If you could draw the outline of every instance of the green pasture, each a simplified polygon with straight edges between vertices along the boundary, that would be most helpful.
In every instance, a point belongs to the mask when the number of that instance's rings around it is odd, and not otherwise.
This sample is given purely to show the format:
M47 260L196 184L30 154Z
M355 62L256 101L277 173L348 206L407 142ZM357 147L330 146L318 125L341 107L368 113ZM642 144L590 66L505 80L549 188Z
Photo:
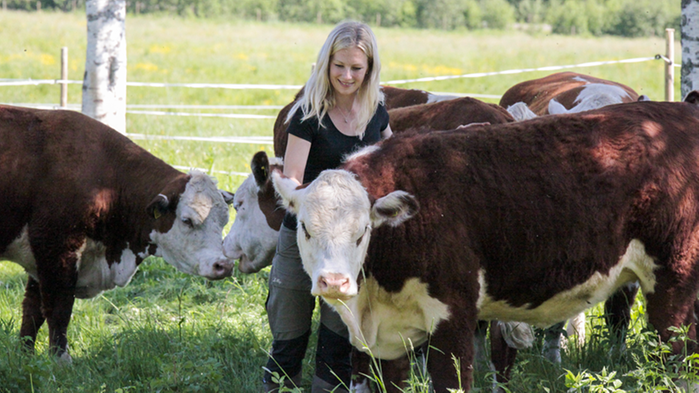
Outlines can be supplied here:
M0 392L259 392L259 382L271 340L264 309L268 270L255 275L238 274L217 283L180 273L156 257L145 261L128 286L103 293L94 299L76 301L68 338L74 364L65 367L47 356L46 326L39 335L36 355L24 354L18 335L26 274L16 264L0 262ZM320 47L332 25L301 25L127 15L128 81L140 82L302 85ZM624 39L549 35L531 35L519 32L409 30L376 28L385 81L519 69L654 56L665 52L665 42L657 38ZM692 377L675 358L659 356L668 348L658 344L656 335L645 325L642 299L633 308L635 320L625 353L615 352L608 341L599 306L588 312L588 341L579 349L571 339L561 367L550 364L539 355L541 339L533 349L521 351L509 390L516 392L563 392L672 391L670 380L680 374ZM82 80L85 60L86 22L84 13L31 13L0 11L0 79L59 79L61 47L69 47L69 80ZM263 149L272 152L271 145L230 144L149 139L135 141L170 164L214 170L221 187L234 191L245 177L216 172L247 172L253 152ZM260 120L127 114L127 132L155 136L272 136L273 119ZM132 87L128 88L128 105L284 105L291 100L296 90L250 90ZM624 83L656 100L663 100L663 64L656 60L638 63L608 65L570 70ZM547 75L547 71L396 85L438 92L499 95L515 83ZM60 91L57 85L33 86L0 86L0 103L58 104ZM154 109L164 111L198 113L243 113L276 116L275 109ZM302 389L309 391L313 348L309 348ZM81 104L81 86L69 85L69 104ZM487 375L476 373L476 389L490 391ZM425 384L415 381L409 391L426 392ZM680 99L678 81L675 99Z

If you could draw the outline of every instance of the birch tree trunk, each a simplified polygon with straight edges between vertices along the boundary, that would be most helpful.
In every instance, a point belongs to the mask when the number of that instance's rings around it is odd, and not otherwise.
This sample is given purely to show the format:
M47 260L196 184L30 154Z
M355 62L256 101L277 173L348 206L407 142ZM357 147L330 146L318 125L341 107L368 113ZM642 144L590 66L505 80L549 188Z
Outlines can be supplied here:
M699 90L699 0L681 0L681 7L682 12L681 31L682 62L681 73L681 94L683 98L690 92L694 90Z
M104 123L122 133L126 132L125 116L126 110L126 67L127 63L125 29L126 5L125 0L86 0L87 26L87 48L82 100L82 112L87 115Z

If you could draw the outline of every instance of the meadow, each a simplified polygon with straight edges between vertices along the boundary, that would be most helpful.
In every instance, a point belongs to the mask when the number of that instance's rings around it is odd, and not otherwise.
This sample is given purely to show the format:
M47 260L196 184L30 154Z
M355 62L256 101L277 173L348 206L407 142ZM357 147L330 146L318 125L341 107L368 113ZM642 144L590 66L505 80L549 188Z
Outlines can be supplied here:
M146 259L128 286L109 291L89 300L77 300L68 334L73 365L61 366L47 355L47 327L41 329L35 356L24 353L18 334L26 275L18 265L0 261L0 388L1 392L257 392L271 338L264 309L269 269L253 275L234 274L231 278L214 282L180 273L159 258ZM321 45L332 26L127 15L128 81L141 82L302 85ZM382 80L386 81L646 57L664 53L665 42L658 38L594 38L525 33L514 31L445 31L376 28L383 67ZM588 312L588 341L579 349L572 339L559 367L541 357L541 337L534 348L520 352L509 389L514 392L565 392L672 391L672 378L682 373L681 362L661 354L667 351L644 321L644 303L640 298L633 309L634 320L625 353L611 351L599 305ZM58 79L60 75L60 47L69 47L69 80L81 80L85 62L86 22L84 13L32 13L0 11L0 79ZM271 145L235 144L147 139L135 142L172 165L212 169L222 188L234 191L246 177L215 172L248 172L251 157L257 150L271 151ZM152 136L272 136L273 119L243 119L127 114L127 132ZM127 105L284 105L292 100L295 90L261 90L199 89L172 87L128 87ZM663 65L659 60L570 70L624 83L655 100L663 99ZM545 71L431 82L415 82L398 86L464 94L500 95L513 84L552 73ZM58 104L59 88L54 85L33 86L0 86L0 103ZM192 113L243 113L276 116L276 109L209 109L188 109ZM308 352L302 388L309 391L312 367L313 345ZM81 104L81 86L69 85L69 104ZM489 390L488 375L477 373L476 389ZM416 381L408 391L426 392L426 384ZM680 99L678 81L675 100ZM495 103L498 98L482 98Z

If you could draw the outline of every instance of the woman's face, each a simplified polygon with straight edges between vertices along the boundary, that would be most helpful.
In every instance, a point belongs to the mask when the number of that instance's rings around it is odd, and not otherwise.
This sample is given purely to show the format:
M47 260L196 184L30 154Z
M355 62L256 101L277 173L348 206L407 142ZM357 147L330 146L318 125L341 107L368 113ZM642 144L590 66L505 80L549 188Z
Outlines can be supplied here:
M329 76L331 84L334 89L336 94L343 95L351 95L356 93L361 86L368 71L368 59L362 50L357 47L349 47L338 51L330 57Z

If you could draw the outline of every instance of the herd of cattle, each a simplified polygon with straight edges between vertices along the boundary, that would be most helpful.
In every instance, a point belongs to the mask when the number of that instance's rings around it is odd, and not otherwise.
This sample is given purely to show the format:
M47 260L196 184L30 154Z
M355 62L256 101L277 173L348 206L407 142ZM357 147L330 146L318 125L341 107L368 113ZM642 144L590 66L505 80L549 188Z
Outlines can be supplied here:
M400 391L409 368L406 340L418 348L429 341L427 364L435 392L471 388L476 349L484 347L484 327L490 322L491 360L500 381L506 381L518 348L532 344L530 325L545 327L560 324L546 335L556 349L561 323L604 301L610 330L622 345L630 317L629 308L639 287L646 299L648 320L666 343L674 336L670 328L689 324L688 342L672 341L673 352L699 352L696 344L699 282L699 92L691 92L682 103L654 102L621 84L567 71L514 85L495 106L470 98L437 96L423 91L383 87L394 137L349 156L340 168L323 172L316 180L299 188L280 173L287 135L282 120L290 105L281 111L274 128L274 158L260 151L251 160L252 175L232 194L218 189L214 179L195 170L185 175L103 124L78 113L0 106L0 217L0 259L18 262L28 273L20 333L32 349L40 327L47 321L51 351L69 361L66 332L75 298L90 298L105 290L127 284L144 258L155 254L182 271L215 280L231 275L236 259L241 273L254 273L271 264L285 207L297 215L299 247L305 268L312 280L312 292L334 307L348 327L355 350L355 391L369 391L368 352L382 361L388 391ZM220 241L232 202L237 215L225 240ZM557 349L546 356L561 361Z

